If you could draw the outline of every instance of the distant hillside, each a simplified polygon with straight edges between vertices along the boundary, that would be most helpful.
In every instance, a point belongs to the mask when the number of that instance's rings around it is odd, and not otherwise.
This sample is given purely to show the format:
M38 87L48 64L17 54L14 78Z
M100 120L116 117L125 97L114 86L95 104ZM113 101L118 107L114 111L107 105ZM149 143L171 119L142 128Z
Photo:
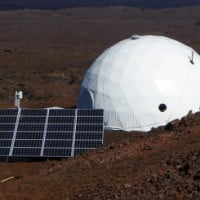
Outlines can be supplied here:
M0 10L7 10L26 9L24 8L33 9L59 9L73 7L94 7L111 6L115 5L130 6L142 8L163 8L176 7L191 6L200 5L200 0L0 0Z

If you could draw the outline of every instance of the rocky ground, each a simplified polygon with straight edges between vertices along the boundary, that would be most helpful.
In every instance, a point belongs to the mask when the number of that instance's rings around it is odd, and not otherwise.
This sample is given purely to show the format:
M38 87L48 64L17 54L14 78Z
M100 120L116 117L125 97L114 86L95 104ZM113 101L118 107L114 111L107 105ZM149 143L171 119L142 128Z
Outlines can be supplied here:
M116 42L133 34L159 34L169 36L185 43L200 51L200 16L199 7L190 8L155 10L120 7L110 7L106 8L80 8L55 11L32 11L28 10L18 11L0 12L0 107L13 107L14 90L23 90L24 94L23 107L39 107L58 106L67 108L76 106L80 84L85 72L94 59L106 48ZM134 132L128 133L118 131L105 133L105 141L103 147L95 151L89 152L78 157L70 159L52 160L32 160L20 162L0 162L0 181L12 177L11 179L0 183L0 200L31 199L45 200L102 199L175 199L179 200L183 199L200 200L200 114L198 113L173 122L163 127L154 129L148 133L138 133Z
M70 159L56 160L4 163L0 163L0 179L3 180L14 175L14 179L8 181L0 184L0 193L1 199L60 199L119 199L187 199L196 200L200 199L200 113L188 116L180 120L146 133L128 133L118 132L110 133L106 132L105 137L105 145L96 151L92 151L75 158Z

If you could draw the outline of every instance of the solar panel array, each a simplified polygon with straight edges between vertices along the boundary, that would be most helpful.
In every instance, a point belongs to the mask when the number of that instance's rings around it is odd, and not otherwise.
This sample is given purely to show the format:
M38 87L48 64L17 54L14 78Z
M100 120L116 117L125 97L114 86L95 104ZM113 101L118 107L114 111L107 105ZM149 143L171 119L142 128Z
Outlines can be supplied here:
M0 156L25 157L72 157L89 150L99 148L103 143L103 133L104 129L103 124L103 110L65 109L56 109L51 108L47 109L0 109Z

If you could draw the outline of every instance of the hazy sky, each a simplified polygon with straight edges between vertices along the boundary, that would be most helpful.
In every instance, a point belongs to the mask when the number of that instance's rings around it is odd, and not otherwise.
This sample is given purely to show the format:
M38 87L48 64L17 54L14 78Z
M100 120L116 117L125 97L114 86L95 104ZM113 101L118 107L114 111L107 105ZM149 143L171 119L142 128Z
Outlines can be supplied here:
M0 0L0 8L1 10L8 9L15 9L32 8L51 9L55 9L71 7L88 6L97 6L116 5L123 5L127 6L144 7L162 8L169 7L175 7L191 5L200 5L200 0Z

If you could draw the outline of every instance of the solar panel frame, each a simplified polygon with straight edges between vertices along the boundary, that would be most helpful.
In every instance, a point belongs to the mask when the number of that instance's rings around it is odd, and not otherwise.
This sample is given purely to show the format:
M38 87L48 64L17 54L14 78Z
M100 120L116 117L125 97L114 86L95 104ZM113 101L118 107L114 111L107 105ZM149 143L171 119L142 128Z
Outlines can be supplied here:
M72 116L73 117L74 116L76 111L75 110L77 109L59 109L49 108L49 114L50 118L52 116L59 116L57 117L62 116Z
M11 147L1 147L0 150L0 156L7 157L9 156L10 148Z
M77 117L78 111L76 108L75 113L74 123L73 126L74 124L73 129L73 138L71 152L71 157L74 157L75 147L76 132L77 122Z
M87 117L92 116L103 116L104 112L103 109L78 109L78 116L89 116Z
M71 138L72 140L73 136L73 132L69 131L71 132L66 132L68 131L64 132L47 132L46 137L46 139L53 140L54 140L54 139L56 135L56 139L65 139L66 140Z
M12 141L13 135L13 130L12 132L10 131L0 131L0 140L4 140L11 139Z
M18 109L9 108L7 109L0 109L0 116L4 116L2 117L9 116L16 116L18 112Z
M20 119L19 123L24 124L29 123L33 123L36 124L34 123L42 124L40 123L45 123L45 121L46 117L42 116L21 116Z
M70 117L66 116L58 116L54 117L56 116L52 117L54 116L49 116L48 123L55 124L69 124L74 123L74 116L68 116Z
M9 147L11 145L12 141L11 139L2 139L4 140L0 140L0 146L1 148L4 147L2 148Z
M45 141L47 132L48 123L49 113L49 109L47 109L45 121L44 131L43 136L42 144L40 154L40 156L43 156L44 152Z
M17 134L16 139L31 139L29 140L33 139L31 140L37 139L41 139L42 141L43 137L43 130L42 132L40 131L33 131L35 132L31 131L18 131Z
M14 129L12 141L9 153L9 156L12 156L15 142L16 137L17 133L18 126L20 118L21 113L21 109L18 109L18 111L16 119L15 128Z
M71 148L72 146L72 140L45 140L45 148L60 148L58 147L67 148Z
M21 109L18 110L21 110L21 117L24 116L46 116L46 113L48 109L30 109L25 108Z
M71 157L71 148L44 148L44 151L43 156L46 157Z
M24 140L25 139L18 140L16 138L14 148L29 148L27 147L36 148L40 148L42 144L42 141L44 140L30 140L28 139Z
M16 116L11 116L13 117L7 116L2 117L4 118L0 117L0 124L3 123L7 124L11 123L15 123L16 121Z
M16 148L17 147L13 148L13 151L12 156L15 157L40 157L40 154L41 148L22 148L18 147Z

